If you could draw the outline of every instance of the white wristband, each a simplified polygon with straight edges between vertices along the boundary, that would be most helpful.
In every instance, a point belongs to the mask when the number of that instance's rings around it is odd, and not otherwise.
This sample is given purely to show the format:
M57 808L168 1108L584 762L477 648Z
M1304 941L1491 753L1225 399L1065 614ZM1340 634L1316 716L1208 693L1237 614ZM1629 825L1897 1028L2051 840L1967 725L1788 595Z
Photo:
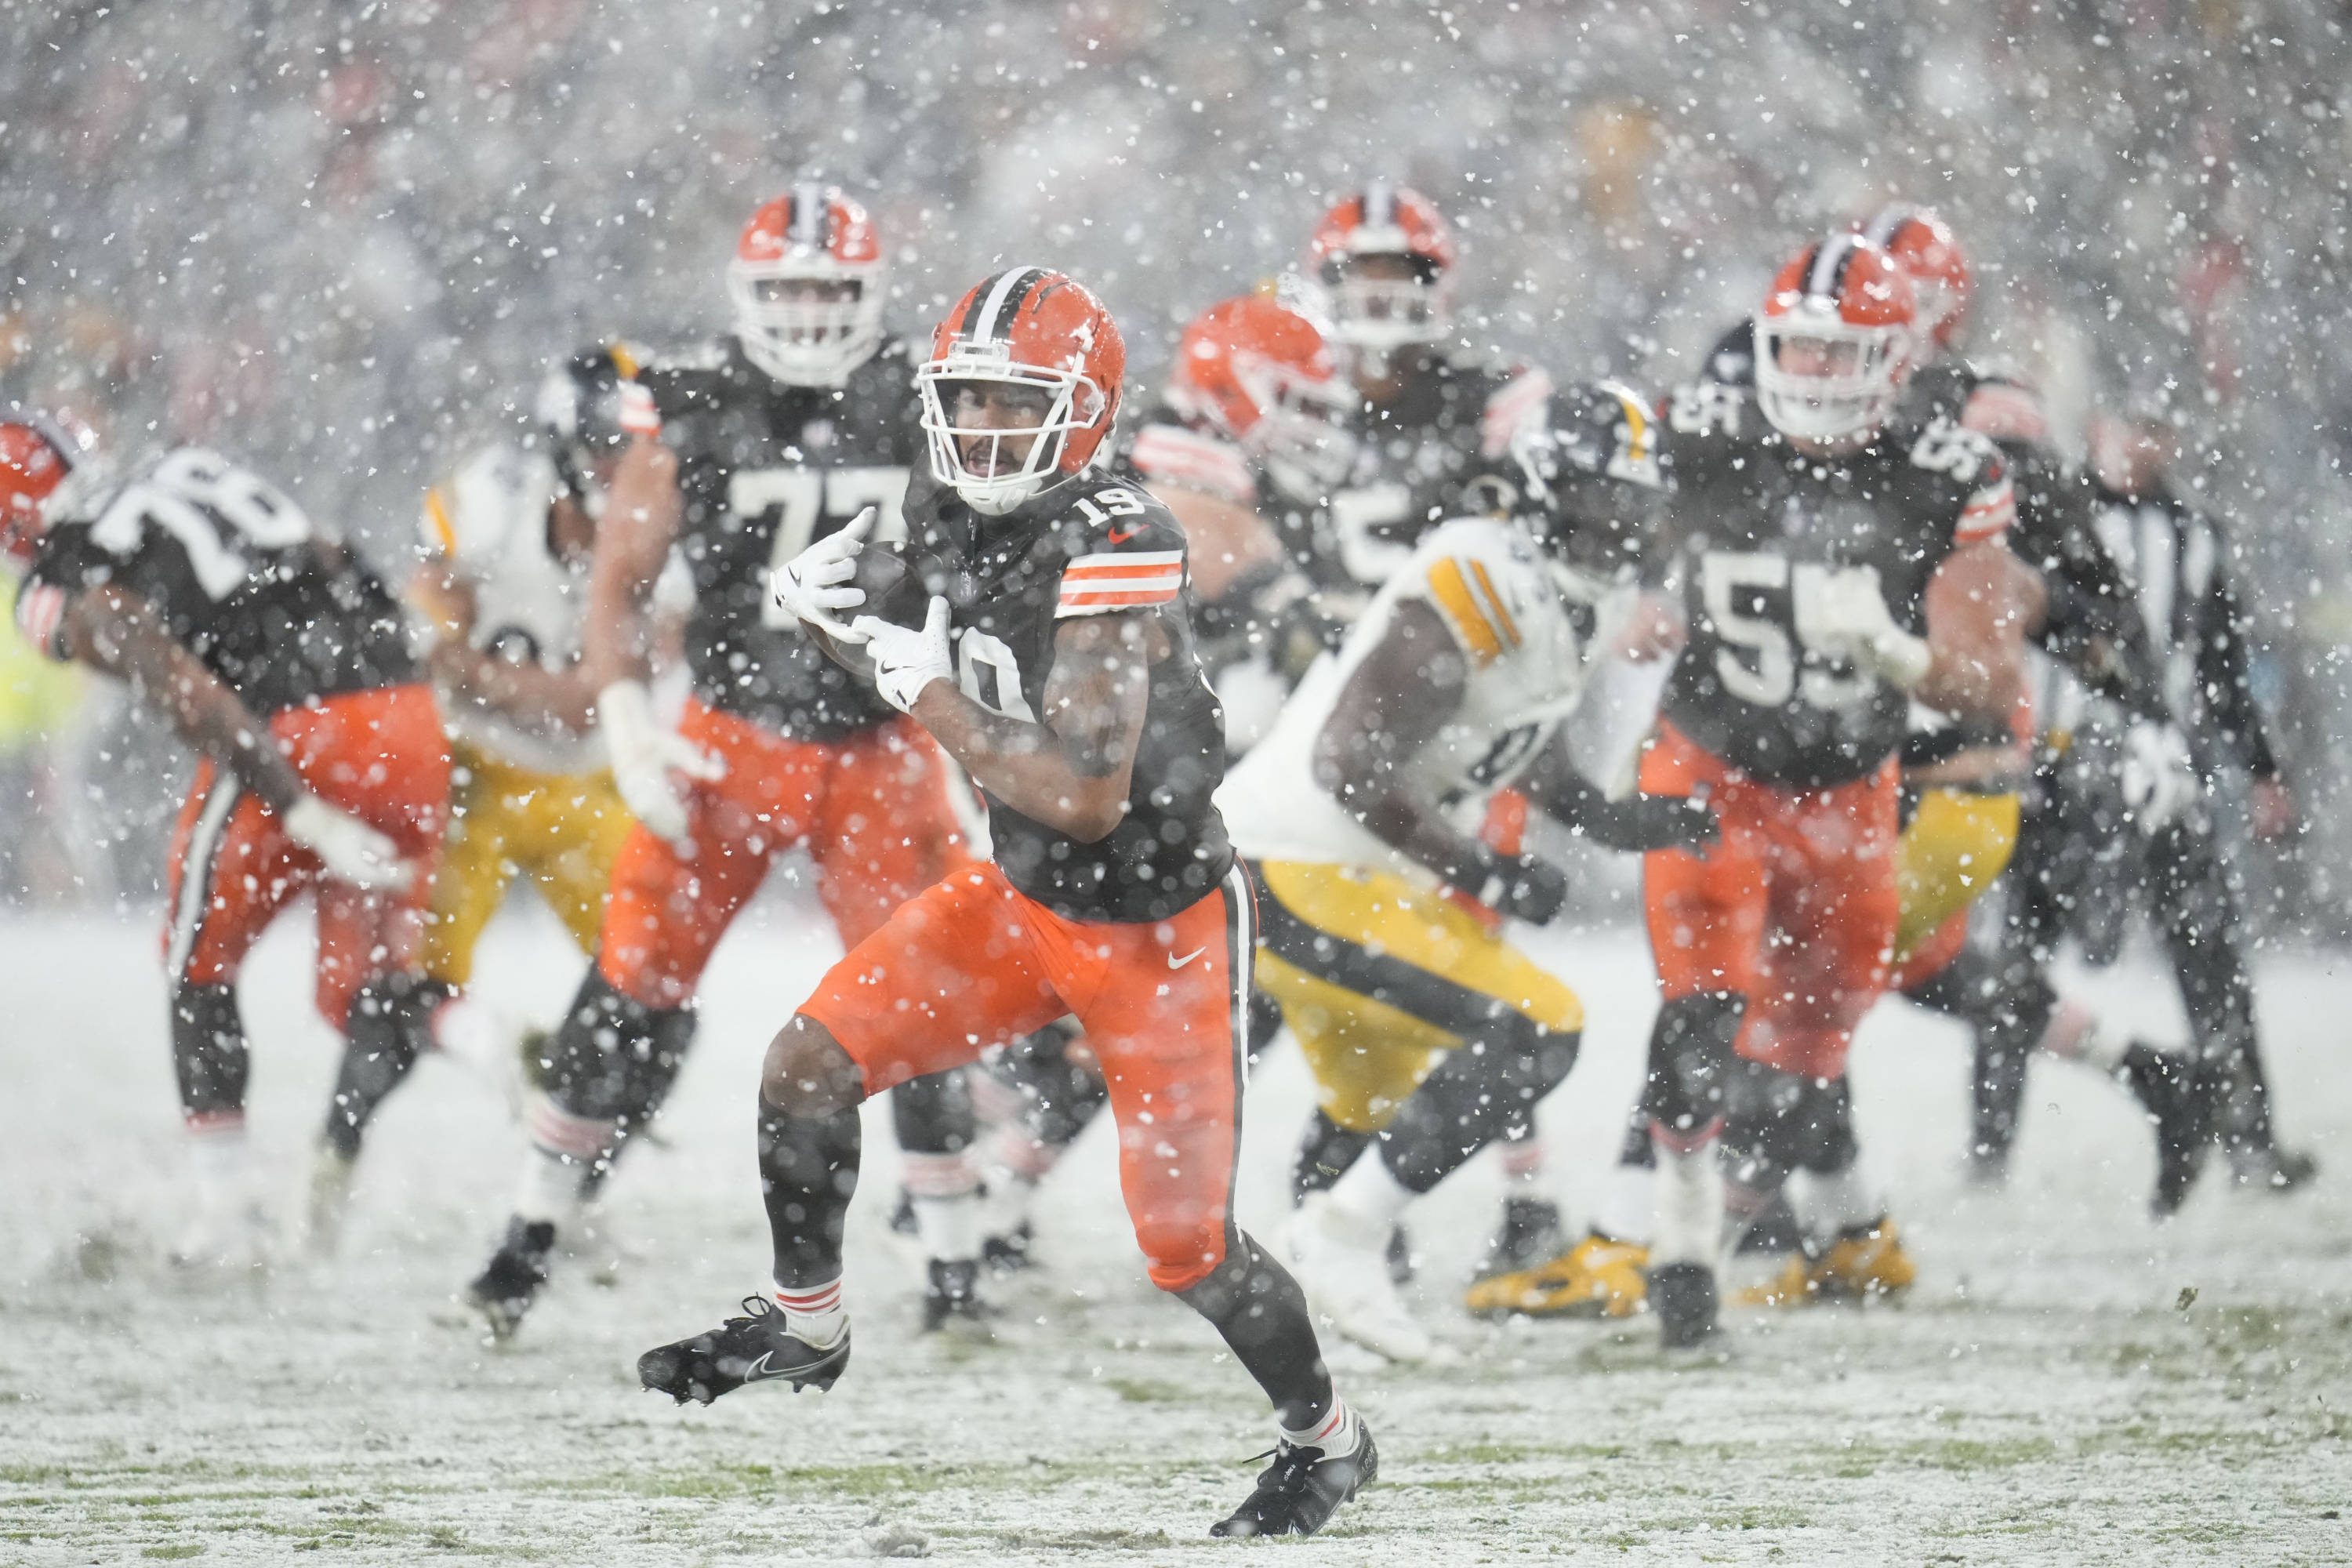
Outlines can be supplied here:
M1890 629L1873 638L1870 647L1873 662L1879 673L1893 684L1907 692L1924 681L1933 665L1933 651L1927 640L1897 629Z

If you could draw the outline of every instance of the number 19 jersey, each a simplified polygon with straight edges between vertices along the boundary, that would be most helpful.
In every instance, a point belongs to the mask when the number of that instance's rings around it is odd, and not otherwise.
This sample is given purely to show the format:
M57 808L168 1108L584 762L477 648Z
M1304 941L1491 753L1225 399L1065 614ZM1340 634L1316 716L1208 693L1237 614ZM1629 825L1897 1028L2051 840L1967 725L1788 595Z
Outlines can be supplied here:
M751 363L731 336L685 353L654 357L635 377L648 391L661 437L677 457L683 510L677 542L697 595L684 649L698 700L716 710L746 718L786 738L830 743L898 716L866 683L831 662L772 600L769 574L872 505L880 510L872 540L904 539L902 508L910 461L921 451L917 403L904 346L892 340L835 387L804 387L782 384Z
M1906 729L1909 700L1812 622L1813 597L1834 574L1870 572L1897 626L1923 636L1925 589L1957 544L2001 537L2015 516L2010 481L1998 449L1985 437L1942 418L1920 426L1890 424L1858 451L1826 459L1804 456L1763 420L1744 389L1707 381L1677 389L1669 412L1669 495L1660 521L1661 543L1681 582L1689 637L1669 679L1661 716L1695 743L1750 777L1782 786L1819 789L1867 776L1898 749Z

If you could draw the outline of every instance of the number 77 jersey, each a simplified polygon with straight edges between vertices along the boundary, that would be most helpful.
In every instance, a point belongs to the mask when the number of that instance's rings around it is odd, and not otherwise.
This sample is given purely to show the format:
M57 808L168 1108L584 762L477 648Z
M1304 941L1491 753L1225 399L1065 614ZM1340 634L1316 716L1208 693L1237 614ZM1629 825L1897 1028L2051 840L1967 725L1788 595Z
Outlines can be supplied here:
M1925 636L1925 590L1944 560L1961 544L2000 538L2015 517L2010 480L1993 444L1949 421L1885 426L1861 449L1829 458L1805 456L1760 419L1751 400L1717 396L1723 389L1704 384L1677 391L1670 412L1667 467L1671 488L1653 559L1665 558L1680 584L1690 636L1668 681L1661 716L1698 746L1757 780L1796 789L1832 786L1868 775L1897 750L1906 728L1907 695L1878 676L1811 612L1827 585L1859 574L1872 578L1898 627Z

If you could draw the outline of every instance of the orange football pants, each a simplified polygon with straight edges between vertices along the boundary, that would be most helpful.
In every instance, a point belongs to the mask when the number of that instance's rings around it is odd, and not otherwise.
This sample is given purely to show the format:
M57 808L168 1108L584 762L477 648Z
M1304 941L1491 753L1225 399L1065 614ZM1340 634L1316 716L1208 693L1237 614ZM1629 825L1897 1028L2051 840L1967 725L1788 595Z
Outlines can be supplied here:
M648 1006L671 1010L690 1001L715 946L778 857L805 843L816 866L819 892L846 948L873 932L905 900L971 858L950 791L963 787L923 730L901 719L834 744L783 739L756 723L689 700L677 729L681 736L725 763L724 777L692 783L686 795L688 831L680 847L639 826L625 839L615 862L599 951L600 971L616 989Z
M1103 1071L1119 1137L1121 1190L1153 1284L1178 1292L1203 1281L1226 1257L1240 1126L1255 933L1254 894L1239 861L1219 889L1169 920L1128 924L1066 920L1018 892L992 862L960 869L908 902L832 969L801 1012L824 1026L859 1065L868 1094L978 1059L983 1050L1074 1013Z
M426 685L403 685L341 694L274 713L268 723L275 742L309 790L390 837L416 873L407 889L365 891L324 877L316 858L287 837L278 816L209 758L202 759L173 831L168 878L170 921L164 940L167 972L175 984L231 985L252 946L287 902L315 888L318 932L315 1006L333 1029L344 1029L352 998L367 981L419 968L434 868L444 835L450 784L450 755L433 694Z
M1896 870L1899 832L1896 763L1892 757L1866 778L1819 790L1782 787L1748 778L1663 722L1641 765L1640 786L1645 794L1688 796L1704 785L1721 826L1721 840L1703 855L1659 850L1644 856L1644 911L1664 998L1735 992L1748 1004L1736 1047L1741 1055L1788 1072L1823 1079L1843 1074L1853 1028L1886 987L1899 909Z

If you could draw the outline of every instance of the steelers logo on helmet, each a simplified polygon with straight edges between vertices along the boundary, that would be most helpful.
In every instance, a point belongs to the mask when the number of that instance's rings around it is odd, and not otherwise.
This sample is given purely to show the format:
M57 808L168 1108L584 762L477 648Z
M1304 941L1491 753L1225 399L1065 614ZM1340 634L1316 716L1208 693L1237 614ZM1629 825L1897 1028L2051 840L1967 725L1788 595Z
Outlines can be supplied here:
M1966 257L1948 224L1929 208L1900 202L1886 205L1858 228L1859 234L1885 249L1910 278L1916 296L1916 333L1948 350L1954 347L1966 321L1972 292L1972 277Z
M878 235L865 209L835 187L803 183L756 210L743 230L726 277L738 335L746 356L766 374L789 385L837 385L877 351L880 343L886 269Z
M592 519L601 517L607 488L632 434L625 410L642 354L626 343L614 342L602 349L577 353L550 370L542 380L534 405L534 419L554 461L560 481Z
M1343 379L1321 334L1304 316L1269 299L1253 295L1221 301L1196 317L1182 334L1168 389L1170 405L1185 416L1203 420L1262 462L1284 493L1304 500L1317 499L1345 479L1355 459L1357 441L1346 424L1357 396Z
M47 525L47 502L96 447L95 434L71 417L11 405L0 417L0 570L19 578L29 569Z
M1333 338L1351 347L1379 353L1443 339L1450 329L1452 277L1457 253L1451 227L1432 202L1412 190L1375 181L1327 211L1310 243L1307 264L1318 286Z
M1886 250L1856 233L1842 233L1808 248L1780 270L1755 320L1758 405L1769 422L1784 436L1816 442L1841 442L1869 437L1890 415L1914 362L1916 300L1910 279Z
M1089 291L1060 272L1019 267L995 275L971 289L949 313L935 333L932 356L919 367L917 378L933 474L982 515L1001 516L1085 469L1102 450L1118 412L1124 374L1124 342L1108 310Z

